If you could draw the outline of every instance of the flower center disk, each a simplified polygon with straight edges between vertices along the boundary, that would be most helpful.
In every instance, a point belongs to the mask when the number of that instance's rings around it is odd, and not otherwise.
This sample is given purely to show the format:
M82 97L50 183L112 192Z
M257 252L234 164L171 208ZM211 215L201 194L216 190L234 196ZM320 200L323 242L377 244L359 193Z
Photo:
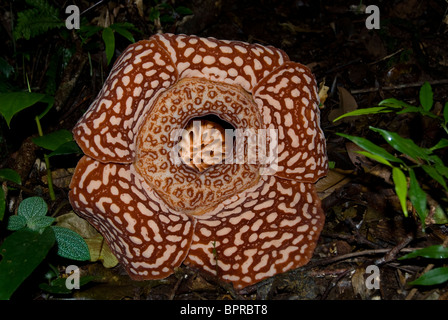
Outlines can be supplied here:
M228 163L224 162L225 141L223 128L214 122L201 120L191 121L211 114L232 125L235 129L256 131L261 129L261 117L251 95L238 86L195 78L185 78L159 96L148 116L143 122L137 140L137 156L134 164L137 170L154 190L172 209L193 215L201 215L233 195L254 185L259 179L259 164L247 163Z

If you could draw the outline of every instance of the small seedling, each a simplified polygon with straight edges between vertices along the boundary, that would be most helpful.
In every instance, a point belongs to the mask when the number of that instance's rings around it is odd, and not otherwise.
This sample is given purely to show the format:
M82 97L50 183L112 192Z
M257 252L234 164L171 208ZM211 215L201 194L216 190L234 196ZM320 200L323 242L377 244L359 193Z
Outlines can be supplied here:
M69 229L52 225L55 220L53 217L47 216L48 208L44 200L39 197L31 197L22 201L19 206L17 215L11 216L8 222L8 230L15 231L9 236L5 240L0 248L0 253L2 256L0 263L0 299L9 299L14 292L20 285L45 258L56 242L57 246L57 254L62 257L74 260L83 261L90 259L89 249L83 238L75 232Z

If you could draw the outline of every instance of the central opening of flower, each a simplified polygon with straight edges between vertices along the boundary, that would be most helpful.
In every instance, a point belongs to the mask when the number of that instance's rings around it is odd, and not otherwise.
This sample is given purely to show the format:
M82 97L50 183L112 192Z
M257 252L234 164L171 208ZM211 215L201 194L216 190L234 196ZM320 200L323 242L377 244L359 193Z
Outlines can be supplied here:
M251 95L238 86L196 78L184 78L164 92L158 97L151 111L143 122L138 135L136 148L137 152L134 164L135 169L164 201L170 208L192 215L202 215L235 194L252 186L258 181L260 174L260 164L235 157L248 154L250 144L247 138L238 139L238 132L258 132L261 126L261 116L257 105Z
M178 143L178 155L186 166L200 173L215 165L225 163L226 155L226 150L231 149L228 145L226 149L226 143L232 143L232 133L235 128L229 123L216 116L211 114L202 117L198 117L191 119L183 130Z

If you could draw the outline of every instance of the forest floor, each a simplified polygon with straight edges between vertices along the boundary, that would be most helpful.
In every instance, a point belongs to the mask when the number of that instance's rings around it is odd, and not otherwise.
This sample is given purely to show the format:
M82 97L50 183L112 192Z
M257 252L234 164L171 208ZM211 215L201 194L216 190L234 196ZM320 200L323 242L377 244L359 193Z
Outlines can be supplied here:
M129 1L101 3L84 14L90 23L104 23L105 16L112 21L132 23L141 33L134 32L135 40L146 39L157 31L192 34L271 45L283 49L292 60L305 64L314 72L318 83L329 87L328 96L321 110L321 125L326 137L329 160L334 164L329 176L317 183L326 217L326 223L313 257L308 265L271 278L238 292L227 285L182 265L175 274L161 281L132 282L119 266L108 270L99 262L82 264L83 272L98 277L72 296L76 298L107 299L310 299L314 300L367 299L398 300L448 299L447 283L433 286L412 286L407 283L426 271L446 264L446 260L420 259L397 260L401 256L418 248L447 243L448 227L428 217L424 233L418 217L411 211L408 218L404 216L392 182L391 172L387 167L356 153L360 149L335 133L342 133L368 138L386 148L386 143L368 127L384 128L411 139L423 147L433 146L444 134L435 123L415 113L392 113L353 117L333 122L336 117L347 111L375 106L385 98L394 98L418 106L420 88L426 80L431 84L436 111L440 114L443 106L448 100L448 29L447 2L440 0L372 1L380 10L380 29L366 29L366 20L369 16L359 2L290 0L230 1L185 0L172 2L174 7L183 6L191 10L193 15L171 14L172 20L158 24L148 20L150 8L146 6L142 17ZM104 51L100 50L88 57L84 49L77 45L76 52L54 81L55 105L41 125L49 132L59 129L70 130L98 93L109 70L104 63ZM13 213L21 197L33 195L47 196L46 173L35 164L37 159L43 161L42 151L29 140L36 132L32 116L18 113L9 126L1 124L1 168L13 168L22 176L22 188L8 192L8 207ZM49 80L42 71L51 67L50 61L58 48L66 47L71 36L56 31L27 40L12 41L11 17L23 8L0 5L5 38L0 55L18 70L14 85L25 89L27 82L38 91L48 87ZM56 180L56 201L48 201L52 214L63 215L72 211L68 199L68 182L79 157L52 159L52 170L61 174ZM50 264L59 268L68 262L54 258L39 267L17 292L15 297L29 299L62 298L38 289ZM374 264L379 272L378 286L368 290L365 281L373 281L366 269ZM125 38L117 38L115 51L119 54L129 43ZM94 5L94 1L83 1L79 8L83 11ZM168 9L160 8L161 15L171 13ZM437 182L428 186L438 190ZM439 156L446 161L446 151ZM3 224L1 233L7 232Z

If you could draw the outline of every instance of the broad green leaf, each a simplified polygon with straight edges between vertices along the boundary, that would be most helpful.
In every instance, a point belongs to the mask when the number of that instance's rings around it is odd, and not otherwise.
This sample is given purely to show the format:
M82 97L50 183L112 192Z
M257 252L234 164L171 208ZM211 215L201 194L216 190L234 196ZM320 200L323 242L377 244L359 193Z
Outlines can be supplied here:
M42 112L42 113L37 116L40 121L50 110L53 107L54 103L54 97L46 95L40 102L48 104L47 105L47 106Z
M394 111L387 107L371 107L373 108L368 108L353 110L355 111L348 112L340 116L333 120L333 122L335 122L343 118L349 117L352 116L357 116L371 114L388 113Z
M79 147L75 141L70 141L61 145L55 150L49 154L49 158L50 157L58 155L77 154L81 154L83 152L82 151Z
M397 158L391 154L383 148L362 137L351 136L346 134L338 133L336 134L340 136L341 136L351 141L372 154L379 156L389 161L394 162L403 163L403 161Z
M17 215L13 215L9 217L7 228L8 230L15 231L24 228L26 225L26 221L25 217Z
M416 210L421 222L424 230L425 226L425 221L427 214L427 196L425 192L421 188L416 178L414 171L411 169L409 169L410 182L409 187L408 194L409 192L409 198L412 204Z
M427 272L417 279L409 283L409 284L414 285L434 285L441 284L447 281L448 281L448 267L441 267L429 271Z
M6 238L0 248L0 253L3 257L0 261L0 300L4 300L9 299L14 292L20 285L33 271L42 261L45 258L55 242L54 233L48 227L41 233L32 231L25 228L15 232Z
M41 197L29 197L31 198L24 199L19 205L18 210L18 214L19 216L23 216L27 221L33 217L38 216L45 216L48 210L47 204L45 202Z
M77 260L81 261L90 260L89 248L83 238L78 234L70 229L56 226L52 226L55 236L58 247L58 255L70 259Z
M426 111L430 111L433 105L433 94L432 89L430 84L426 81L421 88L419 94L420 103L424 110Z
M103 30L102 34L102 38L105 44L105 49L107 61L108 66L109 65L113 57L115 49L115 40L114 31L109 27Z
M15 183L19 185L21 185L21 178L19 174L14 170L13 169L3 168L5 169L0 169L0 179L3 180L7 180Z
M10 93L0 93L0 113L5 119L9 128L10 122L14 115L23 110L32 106L38 102L43 100L46 96L45 94L24 92L14 92Z
M448 258L448 248L443 246L444 245L435 245L424 248L416 250L403 256L398 259L400 260L409 259L419 257L421 257L433 259L444 259Z
M358 153L374 160L378 162L386 165L390 167L393 167L391 163L389 161L382 157L371 153L366 151L359 151L355 152Z
M409 156L417 161L421 159L429 160L430 158L431 151L420 147L415 144L411 139L403 138L399 135L397 133L377 128L370 127L371 130L376 132L382 135L383 137L393 148L402 153Z
M41 147L49 150L54 151L58 148L64 144L68 142L73 141L73 137L71 132L67 130L63 129L38 137L34 138L33 137L33 142L37 145Z
M53 223L55 219L53 217L45 216L34 216L27 221L27 225L30 229L35 231L39 231L49 226Z
M402 209L403 212L406 218L408 215L407 206L406 202L407 196L407 182L406 177L402 170L396 167L394 167L392 171L392 178L395 186L395 190L400 202Z

